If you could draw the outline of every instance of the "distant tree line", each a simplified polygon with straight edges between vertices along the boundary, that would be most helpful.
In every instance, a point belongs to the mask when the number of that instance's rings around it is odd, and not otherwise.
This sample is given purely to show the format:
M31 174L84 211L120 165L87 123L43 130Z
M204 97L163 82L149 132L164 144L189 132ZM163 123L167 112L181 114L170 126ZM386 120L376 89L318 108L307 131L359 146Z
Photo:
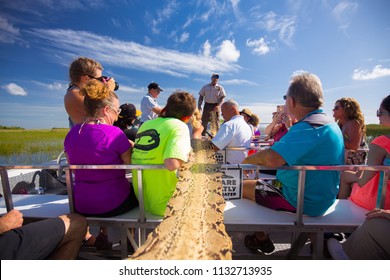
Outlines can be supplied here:
M15 126L4 126L0 125L0 129L5 130L24 130L24 128Z

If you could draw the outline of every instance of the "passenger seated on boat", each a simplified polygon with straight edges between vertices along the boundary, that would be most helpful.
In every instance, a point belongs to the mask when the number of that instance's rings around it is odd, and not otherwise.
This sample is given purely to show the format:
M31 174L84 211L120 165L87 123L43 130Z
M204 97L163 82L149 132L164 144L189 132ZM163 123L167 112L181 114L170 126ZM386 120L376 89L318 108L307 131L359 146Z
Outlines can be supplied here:
M64 148L69 164L73 165L82 164L100 165L121 164L130 164L132 147L124 132L113 124L117 119L120 112L118 96L101 82L93 79L87 83L81 91L85 95L84 106L88 117L84 122L73 127L67 135L64 144ZM74 205L76 212L88 216L110 217L124 213L139 205L135 195L133 189L126 177L126 170L103 170L79 169L74 171ZM102 227L97 238L93 237L88 231L86 238L88 245L96 245L96 247L107 248L111 247L107 235L107 229Z
M365 171L361 172L351 171L344 171L341 176L340 190L338 196L341 199L345 199L349 197L351 201L366 209L371 210L375 208L377 199L378 185L382 186L382 176L380 172L374 171ZM374 139L370 144L368 155L368 165L376 166L381 165L390 166L390 134L386 135L382 135ZM390 127L390 95L383 99L377 112L377 116L380 124L386 127ZM390 209L390 193L389 189L390 185L390 181L388 181L385 202L385 209Z
M147 170L142 170L142 177L143 195L145 210L156 215L164 216L168 202L175 190L178 181L176 171L183 163L187 161L191 148L190 136L187 124L194 112L196 107L196 102L194 97L189 93L182 91L176 91L169 97L160 117L143 123L138 131L132 155L132 164L156 164L160 165L164 164L167 169ZM134 191L138 197L138 177L133 169L133 177Z
M300 121L291 127L288 133L271 147L254 154L244 159L243 164L254 164L277 168L284 165L292 166L297 165L341 165L344 161L344 148L342 135L340 129L334 121L323 113L320 108L323 104L323 93L320 79L315 74L304 73L293 76L286 97L286 111ZM298 179L298 172L293 170L278 170L276 175L282 186L280 191L271 187L264 186L264 184L258 184L256 180L248 180L244 181L243 197L255 201L259 204L269 208L295 212L297 205ZM303 209L304 214L311 216L319 216L326 212L336 199L340 177L338 171L312 171L306 173L304 202ZM274 246L268 235L264 231L245 236L245 245L249 248L269 253L274 250Z
M265 140L271 140L271 139L275 142L279 141L288 131L291 126L297 122L297 120L292 116L286 112L284 110L283 112L277 111L278 112L273 112L272 121L265 129L265 133L266 135Z
M365 139L366 128L363 113L357 100L353 98L342 98L337 100L333 109L333 115L341 130L342 130L344 142L345 150L345 164L356 165L365 164L367 157L367 152L363 150L368 148Z
M236 101L230 99L222 104L221 109L222 115L224 119L224 122L215 136L212 140L212 142L215 151L222 150L226 148L243 147L250 148L251 143L252 139L252 128L248 125L244 119L244 116L240 115L239 107ZM235 164L240 163L247 155L247 151L239 150L234 150L226 149L226 163L231 164Z
M327 242L328 250L333 259L346 260L346 259L357 260L390 260L390 244L389 240L390 230L390 210L375 209L368 212L365 222L350 235L345 242L341 244L339 241L334 238L330 238Z
M289 114L285 111L285 105L279 105L276 112L273 112L272 122L265 128L265 135L266 133L265 141L274 141L270 144L277 142L287 133L291 126L297 122L297 119L293 116ZM276 170L262 170L261 173L276 175Z
M56 218L47 219L23 225L23 214L18 210L14 209L0 217L0 260L7 260L13 259L24 260L53 259L76 259L83 239L86 233L87 225L87 221L83 216L76 214L63 215Z
M190 120L187 124L189 128L190 134L191 139L199 139L202 137L202 133L204 129L204 128L202 125L202 116L200 111L198 110L200 109L195 109L195 110Z
M136 134L139 128L139 122L138 118L141 114L141 111L137 110L135 106L133 104L129 103L125 103L120 106L120 113L119 113L117 121L114 122L114 126L118 127L124 132L128 139L134 142L135 140Z

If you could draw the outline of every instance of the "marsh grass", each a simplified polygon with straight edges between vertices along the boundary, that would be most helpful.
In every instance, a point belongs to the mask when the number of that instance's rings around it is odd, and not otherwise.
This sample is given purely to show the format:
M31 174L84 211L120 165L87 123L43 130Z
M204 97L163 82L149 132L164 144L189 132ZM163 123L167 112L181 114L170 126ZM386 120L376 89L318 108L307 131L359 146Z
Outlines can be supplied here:
M14 165L21 164L41 164L57 158L57 157L63 150L63 142L69 130L64 128L62 129L49 129L35 130L13 129L0 129L0 164ZM370 143L372 139L380 135L390 134L390 128L375 124L367 125L367 142Z
M63 141L69 129L59 129L37 130L12 130L9 129L5 130L0 130L0 163L12 165L19 164L38 164L46 162L56 158L63 150Z

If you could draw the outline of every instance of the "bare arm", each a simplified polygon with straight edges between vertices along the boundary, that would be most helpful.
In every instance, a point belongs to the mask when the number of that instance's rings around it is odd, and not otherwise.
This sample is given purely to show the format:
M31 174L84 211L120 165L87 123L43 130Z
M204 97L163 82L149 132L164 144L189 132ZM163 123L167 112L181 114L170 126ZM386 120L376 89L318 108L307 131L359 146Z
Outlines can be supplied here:
M124 153L121 156L121 158L123 162L123 164L131 164L131 157L132 149L133 148L129 149Z
M72 120L76 123L82 123L85 119L86 113L84 107L84 95L83 97L78 89L74 89L72 90L67 92L64 97L64 102L65 108L68 114Z
M23 222L23 214L18 210L14 209L12 210L1 217L0 218L0 234L4 234L3 233L8 231L22 226Z
M348 123L344 133L344 139L345 149L349 149L356 150L359 148L362 136L361 126L355 121L348 122Z
M163 108L156 106L158 107L155 107L151 110L154 112L158 115L160 116L162 109Z
M282 166L286 164L286 162L283 157L282 157L276 152L271 149L266 149L253 154L247 157L243 160L242 164L250 164L261 165L269 167L278 167Z
M367 165L382 165L387 153L385 149L377 145L373 144L371 144L369 150L368 156ZM378 171L364 171L361 177L358 181L358 185L361 187L363 186L370 180L374 177L377 172Z
M265 134L271 137L276 134L276 132L280 129L282 125L281 121L282 121L281 115L280 114L275 112L273 116L272 122L265 128Z
M168 158L164 160L164 164L166 168L170 171L173 171L179 168L183 163L183 161L179 159L173 158Z
M225 97L223 96L224 97L219 97L219 101L218 106L220 107L223 102L223 101Z
M198 104L198 108L200 112L202 109L203 100L203 96L199 95Z

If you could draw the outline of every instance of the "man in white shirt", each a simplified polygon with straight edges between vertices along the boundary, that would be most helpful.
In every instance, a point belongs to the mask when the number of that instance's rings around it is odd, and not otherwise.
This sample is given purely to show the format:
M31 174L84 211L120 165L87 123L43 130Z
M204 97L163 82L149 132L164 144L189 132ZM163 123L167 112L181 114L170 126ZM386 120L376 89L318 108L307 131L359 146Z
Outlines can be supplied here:
M148 85L148 93L142 98L140 107L142 112L142 117L141 115L140 124L141 124L149 120L157 118L160 114L162 109L157 103L157 99L159 95L163 90L161 89L157 83L153 82Z
M222 103L226 95L224 88L218 83L219 78L219 74L215 73L211 77L211 83L204 85L199 92L198 107L199 111L202 111L202 120L202 124L204 128L202 135L206 135L205 134L210 117L210 112L215 111L217 112L217 118L219 118L219 107ZM202 107L203 99L205 104L203 110Z
M244 147L249 148L251 143L252 137L252 130L245 121L243 116L240 114L239 107L236 101L230 99L222 104L221 108L222 114L225 121L221 126L217 134L212 140L214 147L215 151L221 150L226 148L237 147ZM229 150L229 148L226 152L226 163L231 164L237 164L242 162L247 155L247 150Z

